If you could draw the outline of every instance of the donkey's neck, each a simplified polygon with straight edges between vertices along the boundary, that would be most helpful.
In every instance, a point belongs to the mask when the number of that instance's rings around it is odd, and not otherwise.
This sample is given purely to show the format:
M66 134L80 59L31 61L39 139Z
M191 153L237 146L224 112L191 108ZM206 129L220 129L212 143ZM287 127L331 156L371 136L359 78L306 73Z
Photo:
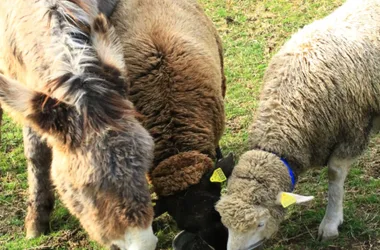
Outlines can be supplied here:
M124 73L124 64L122 56L120 52L122 51L121 45L114 33L113 29L102 16L94 16L95 10L89 11L91 6L84 10L82 6L75 4L76 1L61 1L49 7L50 36L52 41L49 52L56 57L52 66L53 70L47 82L49 82L48 86L52 96L60 100L64 100L71 105L75 105L79 98L83 95L90 92L91 88L86 88L86 84L91 82L91 86L95 82L110 90L121 91L120 79Z

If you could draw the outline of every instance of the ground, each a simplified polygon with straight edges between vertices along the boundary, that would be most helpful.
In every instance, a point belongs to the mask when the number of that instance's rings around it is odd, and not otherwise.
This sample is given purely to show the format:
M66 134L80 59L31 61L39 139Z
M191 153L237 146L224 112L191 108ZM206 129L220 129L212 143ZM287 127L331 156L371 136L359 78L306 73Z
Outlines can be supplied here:
M263 74L271 57L279 48L295 31L314 20L328 14L343 2L343 0L260 0L200 0L207 13L216 25L224 42L226 73L228 80L228 88L226 100L227 128L221 144L225 153L231 151L239 155L246 150L247 129L255 112ZM313 195L317 198L308 205L290 207L287 217L275 239L267 243L265 249L289 249L380 249L380 216L379 212L380 198L380 137L375 137L371 142L369 149L353 168L348 177L344 206L345 212L345 221L340 231L340 238L324 244L316 241L318 225L323 218L327 194L327 169L311 171L302 176L295 192L307 195ZM71 216L58 200L56 203L56 208L51 221L51 233L34 240L28 241L24 239L23 222L26 213L27 177L20 129L6 117L2 130L0 154L0 249L103 249L95 243L90 241L76 219ZM174 222L167 216L163 216L155 222L154 227L158 230L159 244L157 250L171 250L171 240L177 232Z

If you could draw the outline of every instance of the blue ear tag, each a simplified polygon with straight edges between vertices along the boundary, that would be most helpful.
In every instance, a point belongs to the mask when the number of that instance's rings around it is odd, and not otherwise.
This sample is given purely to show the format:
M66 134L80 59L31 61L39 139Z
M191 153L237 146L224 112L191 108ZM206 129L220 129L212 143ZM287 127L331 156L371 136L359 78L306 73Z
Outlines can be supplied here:
M291 179L292 184L290 192L291 190L291 193L294 189L296 182L295 176L293 171L289 165L289 163L285 160L287 159L281 158L280 158L281 160L287 168L289 173L289 175Z

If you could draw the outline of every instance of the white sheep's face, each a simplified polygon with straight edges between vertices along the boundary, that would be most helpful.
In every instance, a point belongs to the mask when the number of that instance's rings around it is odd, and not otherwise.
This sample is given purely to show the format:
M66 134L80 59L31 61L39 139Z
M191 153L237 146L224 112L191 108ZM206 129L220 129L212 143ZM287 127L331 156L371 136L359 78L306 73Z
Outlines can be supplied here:
M293 204L307 202L314 198L311 196L303 196L295 194L283 192L280 192L272 205L252 205L241 199L236 197L236 193L233 195L227 195L223 196L216 206L217 211L221 214L223 224L228 228L229 235L228 238L227 250L251 250L258 247L278 231L279 226L283 218L285 212L284 207Z
M279 222L271 215L270 210L266 207L258 205L252 205L240 200L228 199L232 197L224 197L227 199L222 199L217 205L217 209L221 214L223 223L228 229L229 236L228 237L227 250L251 250L261 245L265 240L270 238L278 229Z
M249 250L254 249L258 247L266 240L268 232L266 230L266 225L269 219L263 218L259 224L256 227L252 228L245 232L239 232L232 229L229 229L229 236L227 248L229 250Z

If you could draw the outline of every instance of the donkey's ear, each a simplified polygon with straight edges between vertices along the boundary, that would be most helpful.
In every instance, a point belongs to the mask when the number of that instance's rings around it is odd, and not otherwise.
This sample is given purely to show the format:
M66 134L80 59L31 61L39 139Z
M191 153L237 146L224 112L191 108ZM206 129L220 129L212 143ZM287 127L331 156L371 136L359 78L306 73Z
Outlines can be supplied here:
M63 143L67 143L70 139L67 136L69 130L74 117L78 120L78 113L74 107L50 97L45 94L34 91L26 87L17 81L6 77L0 73L0 101L5 110L9 112L12 117L23 124L27 124L37 131L41 135L49 135L54 137L59 140L63 140Z
M229 153L227 157L220 159L216 164L214 169L221 168L225 176L228 178L231 174L235 165L235 162L233 153Z
M27 88L17 81L9 78L1 74L0 75L0 101L4 109L9 112L11 116L19 122L25 122L26 117L30 114L30 101L34 97L34 92Z

